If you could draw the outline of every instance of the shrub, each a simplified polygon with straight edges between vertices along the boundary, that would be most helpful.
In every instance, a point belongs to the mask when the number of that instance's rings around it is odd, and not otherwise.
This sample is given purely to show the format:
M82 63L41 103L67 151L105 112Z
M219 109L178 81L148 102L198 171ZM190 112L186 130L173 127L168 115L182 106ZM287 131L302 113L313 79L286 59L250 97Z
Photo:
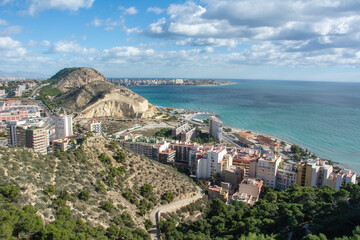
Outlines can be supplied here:
M108 201L103 202L101 204L101 208L108 212L111 212L112 211L114 207L112 203Z
M153 195L153 186L150 184L145 184L141 187L140 192L140 193L143 197L148 198Z
M0 194L1 194L6 198L11 201L16 197L19 195L19 189L12 185L4 185L6 186L1 186L0 189Z
M151 220L150 219L146 219L144 222L145 229L148 230L152 227L153 224Z
M89 200L90 196L90 192L87 190L83 190L79 193L78 197L79 199L85 201Z
M173 200L175 196L173 192L169 191L167 192L166 192L162 195L162 199L168 202L169 204L172 200L173 202Z

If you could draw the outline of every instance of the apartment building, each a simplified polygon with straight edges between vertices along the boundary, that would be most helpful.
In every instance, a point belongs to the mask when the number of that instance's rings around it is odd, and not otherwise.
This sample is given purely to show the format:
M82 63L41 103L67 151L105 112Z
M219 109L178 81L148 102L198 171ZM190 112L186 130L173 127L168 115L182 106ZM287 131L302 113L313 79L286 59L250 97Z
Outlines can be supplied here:
M72 117L71 115L67 115L61 114L56 117L55 128L56 139L61 139L71 135L73 135L73 124Z
M342 170L338 173L334 173L334 172L330 174L326 182L326 184L331 186L338 190L339 190L342 185L345 184L352 182L350 183L356 184L356 180L357 176L356 173L355 173L348 169L343 169L345 170Z
M47 130L43 128L32 127L26 130L26 147L31 148L33 148L35 152L38 152L43 154L47 154L48 140L47 136L48 138Z
M281 161L281 156L278 156L274 154L264 154L263 157L262 157L257 160L257 164L255 166L255 170L256 174L255 175L257 179L261 179L265 182L263 183L266 184L272 188L276 188L276 174L277 176L278 167Z
M299 164L298 163L297 170L297 179L296 183L301 186L314 187L312 186L320 187L324 185L332 172L333 172L333 167L330 165L326 164L326 161L322 160L316 160L310 159L306 161Z
M19 147L25 147L34 149L35 152L39 152L43 154L47 154L48 140L48 130L43 128L36 127L29 125L22 125L15 122L11 122L7 127L8 146Z
M188 123L184 123L184 124L178 126L172 129L172 136L173 136L178 139L181 139L182 142L190 142L196 135L196 129L195 127L191 127Z
M224 148L214 148L213 150L207 151L202 154L200 159L198 159L197 170L197 178L206 178L204 179L211 177L214 173L219 172L220 174L221 170L221 169L218 164L224 159L224 157L227 153L226 149Z
M232 198L233 201L238 200L236 201L241 201L245 203L250 206L253 206L259 199L259 198L264 181L260 179L246 178L239 184L239 188L238 192L233 195Z
M294 164L289 164L283 163L279 165L279 166L276 177L276 189L281 191L286 189L290 187L292 185L296 183L297 179L296 165Z
M214 116L211 116L209 119L209 135L213 137L218 141L220 141L222 137L222 129L223 123L219 119Z
M93 133L95 135L102 135L102 124L101 122L94 119L89 122L88 127L89 131Z

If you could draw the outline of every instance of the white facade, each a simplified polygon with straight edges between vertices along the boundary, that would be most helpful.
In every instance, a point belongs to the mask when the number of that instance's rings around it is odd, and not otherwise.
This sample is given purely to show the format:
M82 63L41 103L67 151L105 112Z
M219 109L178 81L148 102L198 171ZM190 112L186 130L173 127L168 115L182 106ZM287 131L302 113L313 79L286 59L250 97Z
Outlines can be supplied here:
M73 135L73 131L72 116L70 115L60 115L56 117L55 130L56 135L56 139L59 139L64 138L68 136Z
M309 162L308 161L307 166L311 166L311 178L310 185L311 187L315 186L320 187L326 184L326 182L330 175L333 171L333 166L329 165L327 165L325 161L312 161L314 162Z
M197 168L197 178L210 178L214 173L219 172L218 165L223 159L224 157L227 153L225 148L222 148L218 149L214 149L208 152L201 157L203 158L198 159Z
M345 170L342 170L338 173L331 173L328 179L327 180L326 184L331 186L335 188L337 190L339 190L343 183L344 184L350 183L356 184L356 177L357 177L356 173L355 173L348 169L343 169Z

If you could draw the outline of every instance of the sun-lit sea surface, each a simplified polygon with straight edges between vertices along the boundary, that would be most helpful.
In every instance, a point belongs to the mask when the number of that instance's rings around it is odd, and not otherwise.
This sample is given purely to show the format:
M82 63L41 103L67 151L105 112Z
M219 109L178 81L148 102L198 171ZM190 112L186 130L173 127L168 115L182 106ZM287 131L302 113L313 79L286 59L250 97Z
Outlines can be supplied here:
M303 81L246 80L235 80L236 84L223 86L157 86L135 87L129 88L144 97L151 103L155 105L179 108L209 110L221 115L221 119L225 125L252 130L258 132L271 135L297 144L308 149L324 158L339 162L360 173L360 83L307 82Z

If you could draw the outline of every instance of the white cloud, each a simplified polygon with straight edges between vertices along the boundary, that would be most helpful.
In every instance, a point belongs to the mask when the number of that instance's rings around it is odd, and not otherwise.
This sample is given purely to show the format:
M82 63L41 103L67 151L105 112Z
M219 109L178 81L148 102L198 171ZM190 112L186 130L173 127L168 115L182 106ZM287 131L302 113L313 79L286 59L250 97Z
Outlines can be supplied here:
M39 12L50 9L56 9L64 11L64 10L77 11L81 8L90 8L95 0L30 0L30 5L27 11L29 15L33 15Z
M30 40L26 45L26 46L32 48L30 47L35 47L37 44L37 42L33 40Z
M201 5L191 0L181 4L171 4L167 10L168 17L160 19L150 24L144 33L149 36L170 41L175 40L175 44L179 46L198 46L206 48L212 47L213 55L217 55L213 47L227 47L233 51L240 45L246 46L244 51L235 52L231 55L221 55L225 62L240 64L251 64L302 66L347 65L352 64L359 65L356 55L350 53L360 52L360 19L359 15L360 7L360 1L354 0L340 1L282 0L203 0ZM349 60L352 56L355 60Z
M6 20L0 19L0 26L6 26L8 24Z
M119 9L123 11L124 14L129 15L134 15L138 13L138 10L133 6L128 8L122 7L124 6L119 6Z
M69 53L81 55L85 55L92 54L96 53L96 49L92 48L89 49L81 46L81 45L74 41L70 41L64 40L63 41L59 41L54 43L48 51L48 53Z
M104 19L94 18L94 20L89 24L88 25L90 26L99 27L103 26L105 31L110 31L115 30L116 27L124 23L120 22L122 21L117 21L113 20L110 18Z
M103 24L103 20L96 18L94 18L94 19L89 25L96 27L102 26Z
M6 29L0 30L0 36L6 36L13 35L21 33L22 29L22 26L20 26L14 25L16 26L11 26L4 28Z
M124 32L125 30L126 34L137 33L141 33L142 32L140 28L138 27L132 28L128 28L124 26Z
M23 57L26 53L27 52L25 48L23 48L21 43L20 42L9 37L0 37L0 52L2 57L10 61L11 60L15 58L19 58Z
M152 12L156 14L160 14L165 11L164 10L164 9L157 7L149 7L147 10L147 12Z
M50 46L51 44L51 42L47 40L43 40L41 43L42 46Z

